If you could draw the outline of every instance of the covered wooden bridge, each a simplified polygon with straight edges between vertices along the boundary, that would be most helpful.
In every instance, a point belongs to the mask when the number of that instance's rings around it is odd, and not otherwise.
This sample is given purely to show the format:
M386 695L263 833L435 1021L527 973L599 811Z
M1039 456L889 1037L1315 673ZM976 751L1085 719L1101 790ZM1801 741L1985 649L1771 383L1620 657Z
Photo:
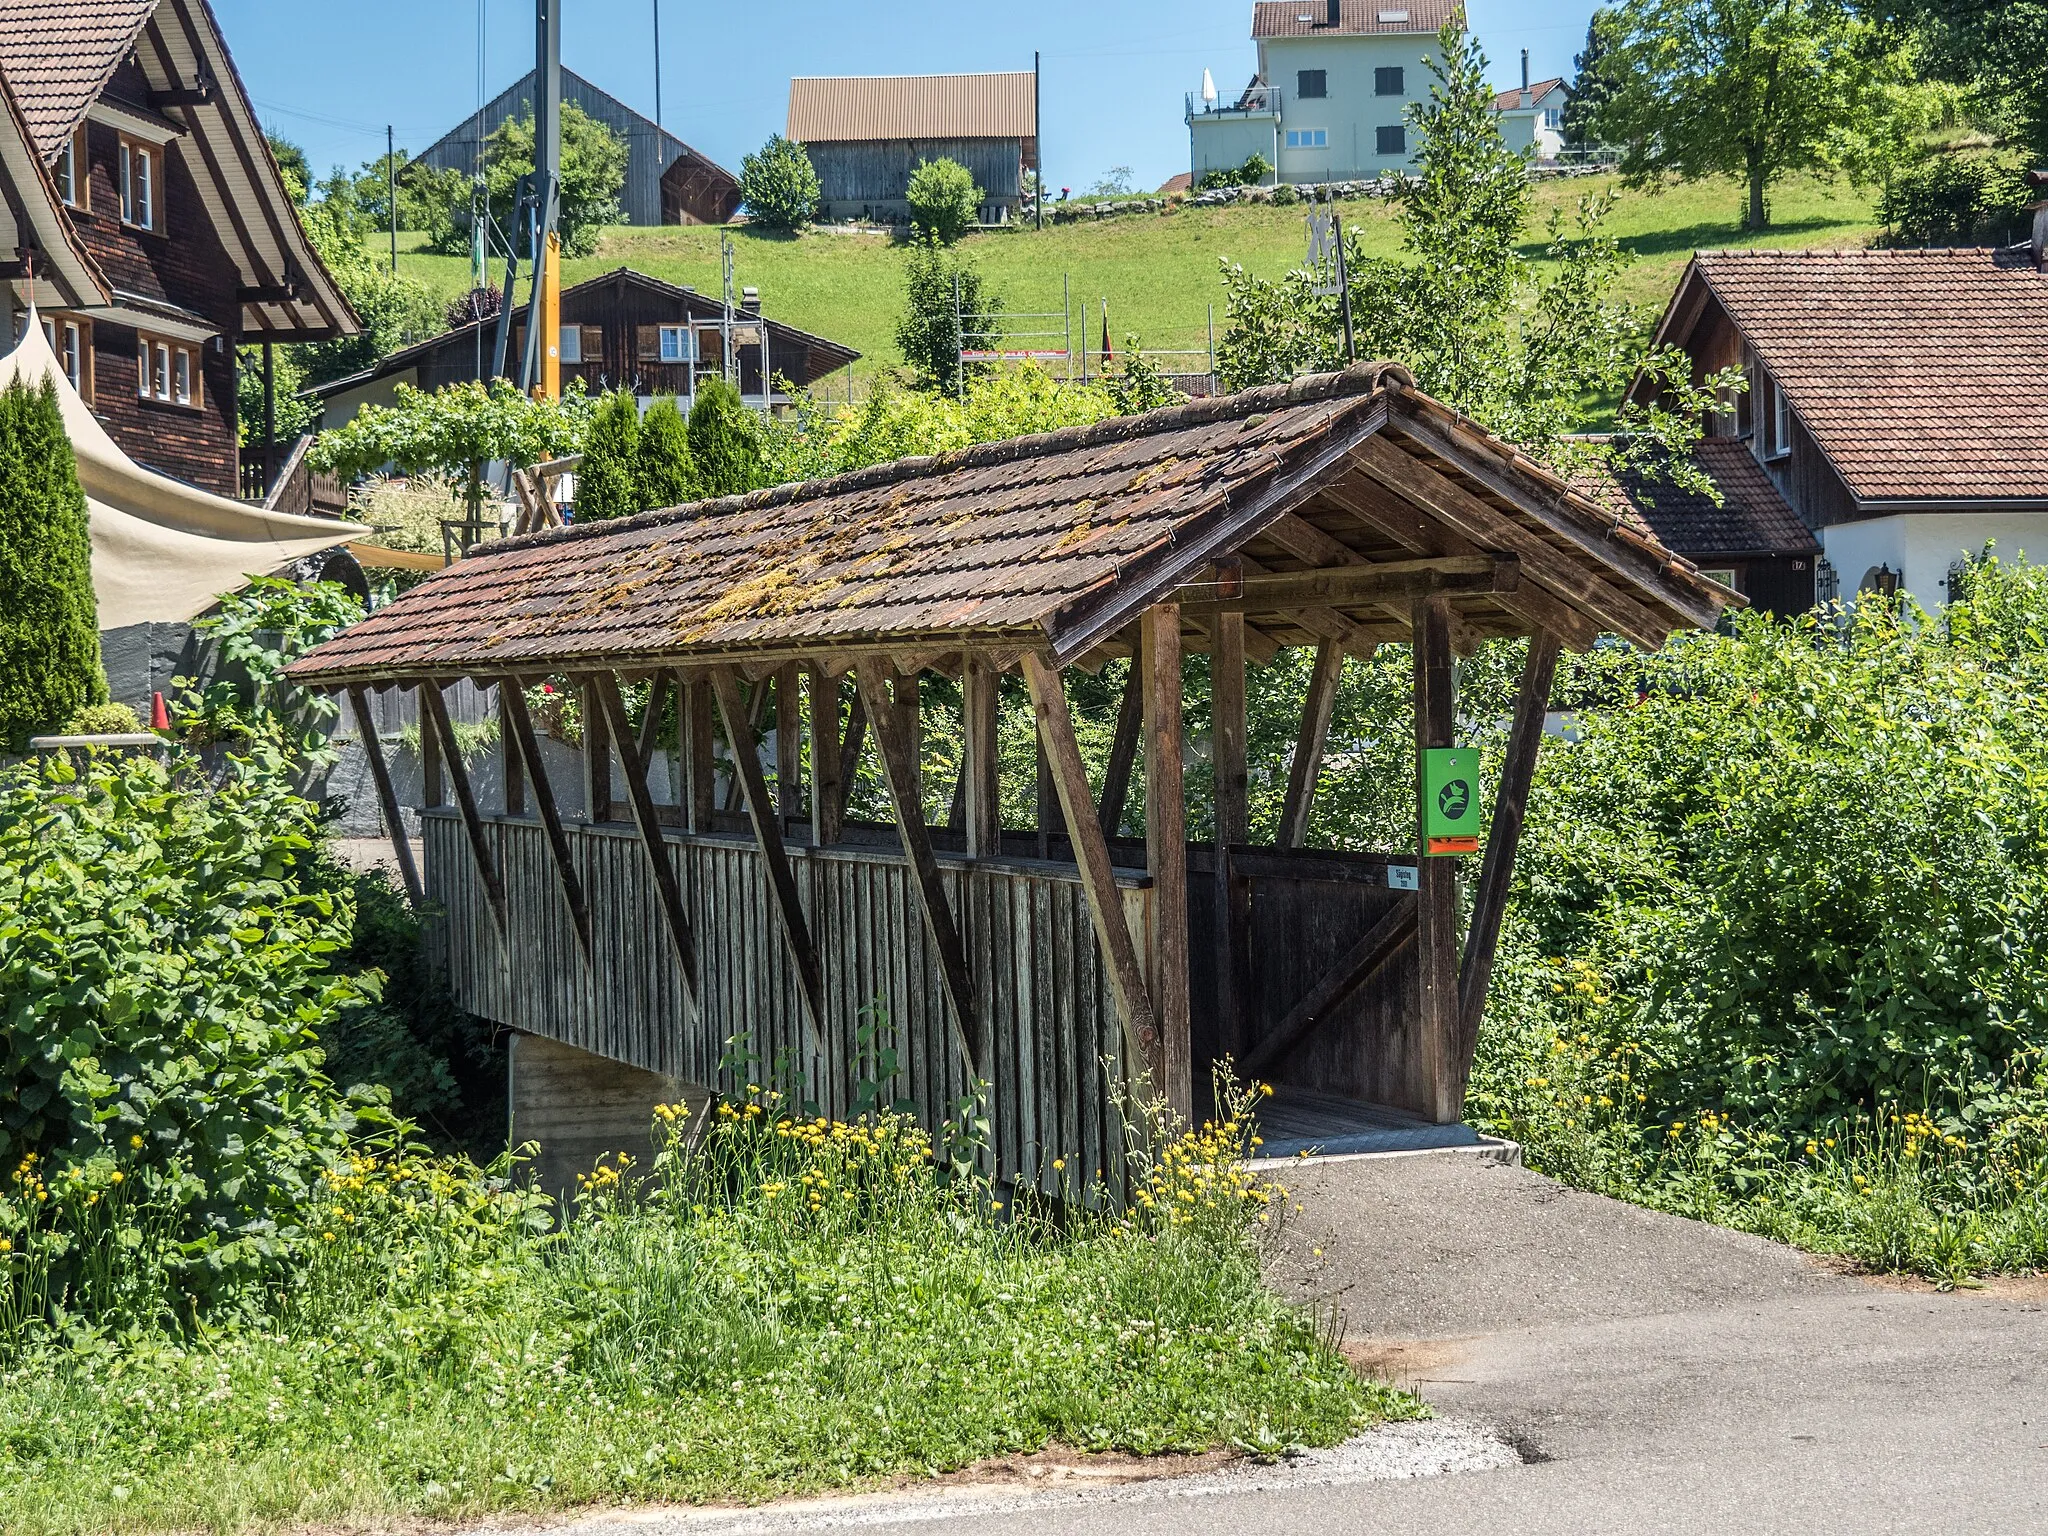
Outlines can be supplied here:
M817 1105L843 1113L866 1072L861 1040L894 1046L906 1095L935 1126L985 1080L1000 1171L1061 1193L1122 1184L1118 1094L1154 1090L1193 1114L1217 1057L1275 1082L1440 1123L1458 1121L1556 659L1607 631L1654 648L1675 628L1710 625L1737 597L1380 365L678 509L488 545L299 661L290 675L308 688L363 691L415 687L431 745L423 891L461 1005L530 1036L716 1090L735 1086L732 1040L798 1065ZM1413 638L1417 752L1453 747L1455 661L1491 637L1533 637L1468 921L1461 922L1460 858L1431 856L1421 774L1412 857L1302 847L1343 658ZM507 771L502 804L479 804L449 726L441 690L463 677L485 685L567 679L583 696L583 783L573 797L548 781L521 687L497 687ZM1245 666L1292 645L1316 650L1276 845L1250 845L1246 801ZM960 680L965 759L942 825L925 816L917 677L934 669ZM1215 837L1191 846L1183 823L1183 656L1211 655ZM1035 709L1039 763L1036 826L1004 827L998 796L998 682L1020 671ZM1090 783L1063 675L1134 657L1106 773ZM871 750L894 806L894 826L850 823L848 786ZM1118 837L1134 765L1143 761L1143 841ZM672 701L678 772L649 774ZM622 687L653 686L643 729L631 730ZM719 807L730 774L745 815Z

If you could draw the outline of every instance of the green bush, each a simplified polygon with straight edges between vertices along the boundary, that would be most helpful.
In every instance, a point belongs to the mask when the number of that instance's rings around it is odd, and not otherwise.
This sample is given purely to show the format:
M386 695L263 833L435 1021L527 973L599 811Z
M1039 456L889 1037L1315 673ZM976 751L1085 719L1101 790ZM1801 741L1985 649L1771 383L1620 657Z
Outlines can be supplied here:
M632 516L647 506L640 500L637 463L641 424L637 400L630 390L611 391L600 400L585 436L582 462L577 471L575 518L582 523Z
M894 332L900 349L925 386L951 393L961 384L961 350L992 350L1001 347L1001 300L971 261L958 252L947 249L935 236L914 241L905 253L905 306ZM969 363L966 370L969 379L988 373L986 364Z
M63 726L64 735L111 735L140 733L144 728L134 709L125 703L110 702L88 705L77 711Z
M1990 155L1936 154L1898 175L1884 190L1879 212L1889 229L1892 243L1905 247L2004 244L2022 235L2031 198L2019 163L2007 157Z
M84 706L105 702L108 693L101 661L87 509L53 381L46 379L38 389L15 380L0 392L0 749L21 746L29 736L57 727Z
M764 472L759 440L761 429L734 384L719 377L700 382L687 425L688 449L695 468L697 494L709 498L740 494L760 486Z
M913 225L924 237L943 245L952 245L977 224L983 194L967 167L943 156L935 160L921 160L908 181L907 198Z
M751 220L765 229L794 232L801 229L817 215L821 192L820 183L804 145L775 133L757 152L743 156L740 195Z
M1274 173L1273 163L1260 153L1254 152L1238 167L1213 168L1202 175L1195 184L1197 190L1213 190L1231 187L1263 185Z
M304 1251L303 1211L323 1170L382 1114L370 1103L351 1103L322 1075L314 1031L373 990L328 970L351 929L347 895L315 876L316 809L289 791L283 758L263 740L218 786L142 755L60 754L0 774L0 1168L0 1233L11 1256L0 1271L0 1336L15 1338L32 1320L82 1316L93 1325L190 1321L195 1310L240 1299Z
M635 478L639 505L645 509L670 508L695 500L699 493L697 468L692 449L690 431L673 396L662 396L652 403L641 423L635 458ZM745 488L753 488L752 471Z

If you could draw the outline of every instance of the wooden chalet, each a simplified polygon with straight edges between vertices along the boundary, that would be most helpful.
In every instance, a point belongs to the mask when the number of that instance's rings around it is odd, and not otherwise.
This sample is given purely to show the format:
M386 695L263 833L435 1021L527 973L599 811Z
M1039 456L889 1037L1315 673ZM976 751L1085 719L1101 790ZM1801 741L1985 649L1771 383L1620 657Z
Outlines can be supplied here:
M861 357L855 349L763 315L757 290L746 289L728 322L722 299L621 267L563 289L560 301L560 351L563 384L579 379L594 392L628 387L641 397L676 395L687 408L699 379L723 373L722 358L729 343L734 380L747 404L762 410L790 404L786 383L809 389ZM497 321L493 315L396 351L370 368L316 387L308 393L323 404L322 427L333 428L352 418L364 403L388 404L402 382L430 392L451 383L490 377ZM522 312L511 324L507 357L521 356L526 322Z
M514 1104L537 1102L520 1062L641 1070L669 1091L732 1091L729 1039L795 1064L819 1107L843 1114L863 1069L856 1041L868 1009L902 1055L902 1090L936 1125L978 1079L988 1083L997 1171L1067 1198L1123 1188L1118 1093L1151 1085L1183 1113L1198 1113L1215 1059L1302 1093L1372 1106L1423 1127L1459 1121L1556 657L1609 631L1651 648L1741 599L1414 387L1399 366L1376 364L1131 417L488 546L299 660L289 675L307 688L348 692L366 724L371 690L417 689L431 747L422 873L399 848L461 1005L515 1029ZM1493 637L1532 640L1481 858L1345 853L1302 846L1343 658L1413 639L1417 750L1452 746L1457 659ZM497 686L508 769L500 803L482 803L454 745L443 688L553 678L583 689L582 817L564 816L520 688ZM1250 844L1246 800L1245 668L1293 645L1315 650L1276 844ZM1210 654L1217 831L1192 845L1184 829L1182 658ZM998 800L998 686L1013 673L1029 688L1041 765L1036 826L1005 826ZM1063 678L1121 655L1135 657L1103 783L1085 770ZM960 679L965 759L957 786L922 786L920 673ZM648 771L660 726L630 731L621 688L649 681L654 723L677 701L675 792ZM893 826L850 824L847 789L868 750L889 790ZM1142 760L1143 839L1120 837L1127 791ZM720 772L736 773L744 817L719 810ZM1478 880L1469 923L1461 923L1459 880Z

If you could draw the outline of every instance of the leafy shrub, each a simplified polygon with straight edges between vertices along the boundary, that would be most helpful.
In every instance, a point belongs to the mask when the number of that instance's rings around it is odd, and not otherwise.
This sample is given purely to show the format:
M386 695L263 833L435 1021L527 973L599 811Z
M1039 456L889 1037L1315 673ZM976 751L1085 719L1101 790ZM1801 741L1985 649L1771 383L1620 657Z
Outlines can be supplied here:
M1001 346L1000 298L970 261L932 237L913 242L905 254L905 308L894 329L898 346L923 385L943 391L957 390L961 381L961 350L990 350ZM986 364L969 363L966 370L970 378L987 371Z
M349 489L350 515L371 527L377 543L390 548L442 555L445 548L443 522L462 522L467 516L463 487L445 471L425 470L404 476L372 475Z
M689 502L698 496L698 477L689 430L673 396L657 397L641 422L634 464L637 500L641 509L669 508ZM751 489L759 478L756 469L745 470L746 483L735 488Z
M83 706L105 702L107 691L101 662L87 510L53 380L45 379L37 389L15 380L0 392L0 749L22 745L26 738L60 724Z
M291 794L277 749L263 740L216 788L144 755L59 754L0 773L0 1165L0 1234L8 1244L0 1291L6 1322L83 1312L94 1322L190 1319L194 1308L230 1301L303 1250L302 1213L324 1169L382 1115L371 1103L349 1103L322 1074L313 1030L371 993L328 969L350 932L347 897L311 875L317 836L314 807Z
M63 732L70 735L108 735L140 733L143 729L141 721L132 707L119 701L85 706L74 714L64 725Z
M1196 183L1196 189L1205 191L1240 186L1262 186L1274 173L1273 163L1262 154L1254 151L1240 166L1213 168L1203 173Z
M1884 190L1880 210L1894 244L1907 247L2004 244L2023 230L2030 196L2019 164L2005 157L1988 155L1938 154L1899 174Z
M620 221L619 201L628 161L628 146L615 132L570 101L561 110L561 178L558 227L566 257L592 255L604 228ZM444 255L468 255L472 244L471 178L463 171L408 164L401 177L401 198L418 209L419 227L428 230L431 248ZM533 177L535 126L531 113L505 121L490 137L485 148L485 175L489 214L503 228L512 228L521 181Z
M743 156L740 195L752 221L766 230L799 231L817 215L821 192L820 182L804 145L775 133L757 152Z
M761 429L734 384L721 377L700 382L687 425L688 450L694 464L697 493L707 498L738 494L757 488L762 483L763 469L759 440Z
M582 462L577 471L575 517L582 523L632 516L647 505L640 497L637 457L641 433L640 411L633 392L622 389L609 392L600 399L585 437Z
M326 581L301 584L276 577L252 577L244 590L223 596L218 611L193 626L216 643L221 674L201 692L181 695L172 724L187 745L244 744L260 730L272 730L303 765L322 766L334 761L328 730L340 713L339 701L326 693L308 693L292 686L282 675L290 662L364 616L363 603L340 584Z
M913 225L924 237L945 246L954 244L977 223L983 194L966 167L948 158L920 161L909 179L907 197Z

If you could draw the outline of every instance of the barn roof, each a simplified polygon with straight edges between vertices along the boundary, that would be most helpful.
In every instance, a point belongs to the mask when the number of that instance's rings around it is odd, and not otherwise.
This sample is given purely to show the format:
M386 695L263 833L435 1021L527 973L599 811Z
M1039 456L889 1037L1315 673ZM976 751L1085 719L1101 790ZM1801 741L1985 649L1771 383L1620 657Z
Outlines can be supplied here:
M1462 643L1544 629L1583 649L1604 629L1656 646L1675 628L1708 625L1738 598L1662 547L1637 520L1603 509L1425 395L1393 364L1370 364L1229 396L659 512L487 545L293 664L290 676L304 685L722 661L745 663L867 651L1049 650L1062 663L1122 650L1130 623L1163 600L1180 601L1191 625L1227 607L1244 613L1252 652L1331 639L1352 650L1404 639L1417 581L1448 594Z
M1037 116L1034 73L1027 71L999 73L856 77L798 77L791 80L787 136L801 143L914 139L983 138L1036 138Z

